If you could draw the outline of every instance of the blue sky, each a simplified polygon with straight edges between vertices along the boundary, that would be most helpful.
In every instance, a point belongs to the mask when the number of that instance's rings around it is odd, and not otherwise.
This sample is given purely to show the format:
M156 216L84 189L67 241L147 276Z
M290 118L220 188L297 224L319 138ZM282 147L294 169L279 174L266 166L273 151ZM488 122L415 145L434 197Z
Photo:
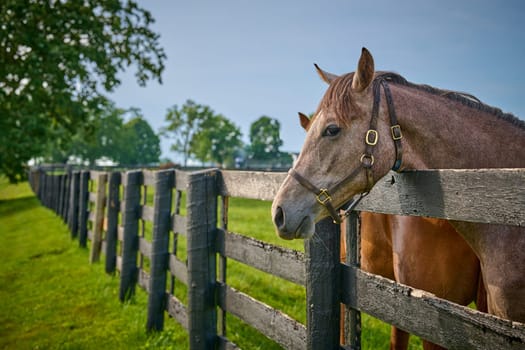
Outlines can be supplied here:
M162 85L151 81L144 89L135 82L132 68L121 75L122 85L110 96L120 108L139 107L156 132L163 125L166 111L173 104L181 105L188 99L209 106L217 113L223 114L240 128L247 143L250 124L263 115L278 119L281 124L282 151L299 151L304 139L304 133L298 124L297 111L312 113L327 87L314 72L313 63L317 63L325 70L338 74L354 71L362 46L368 47L374 57L376 69L395 71L414 83L425 83L436 87L472 93L486 103L525 119L525 2L520 0L498 1L472 0L393 1L389 0L282 1L178 1L138 0L139 5L149 10L157 21L152 28L161 35L160 41L168 56ZM176 160L176 156L169 150L169 140L162 139L163 156Z

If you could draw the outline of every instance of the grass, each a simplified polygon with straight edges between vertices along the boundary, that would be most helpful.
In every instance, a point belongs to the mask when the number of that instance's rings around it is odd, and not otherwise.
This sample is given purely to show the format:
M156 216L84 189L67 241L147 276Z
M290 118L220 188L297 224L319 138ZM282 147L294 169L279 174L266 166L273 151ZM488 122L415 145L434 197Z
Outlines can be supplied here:
M0 255L3 259L0 271L0 349L188 349L187 332L174 321L167 318L164 332L148 334L145 330L147 296L139 287L132 302L122 304L118 300L118 277L105 275L103 263L88 265L89 251L78 247L78 241L71 241L66 225L51 211L41 206L26 184L10 185L4 179L0 179ZM305 324L305 293L304 288L261 272L229 259L227 283L279 309ZM268 214L270 203L266 202L232 198L229 207L229 230L293 249L303 250L303 241L284 241L275 236ZM244 349L280 349L279 345L269 340L235 317L227 315L227 337ZM387 349L389 340L389 327L373 318L363 315L363 349ZM185 286L176 285L177 295L185 302ZM185 250L185 239L179 238L179 251ZM420 341L411 343L411 349L421 349Z
M88 265L89 251L78 247L78 242L70 240L67 227L49 210L41 206L30 190L26 183L8 186L2 178L0 185L0 254L2 261L0 272L0 349L187 349L187 336L184 329L168 319L164 333L150 334L145 333L146 311L146 294L140 291L132 302L121 304L118 300L118 278L105 275L103 264Z

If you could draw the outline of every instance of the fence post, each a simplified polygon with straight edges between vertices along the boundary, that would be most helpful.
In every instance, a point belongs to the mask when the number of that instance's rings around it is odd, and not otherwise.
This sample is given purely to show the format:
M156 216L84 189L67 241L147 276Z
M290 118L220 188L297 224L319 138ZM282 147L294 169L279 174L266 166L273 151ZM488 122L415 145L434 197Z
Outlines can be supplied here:
M100 260L100 256L102 241L102 233L103 227L104 213L106 197L106 192L107 174L103 173L99 173L97 176L97 183L95 205L94 209L93 230L92 228L93 235L91 244L90 259L90 263L96 262Z
M134 295L136 286L138 269L137 264L138 238L138 223L140 207L140 187L142 183L142 171L130 171L125 173L122 183L124 187L122 217L123 234L122 251L122 263L119 296L120 300L124 301L129 299Z
M78 212L79 216L78 218L79 236L79 245L82 247L86 247L87 243L87 231L88 209L89 176L90 172L88 171L81 171L80 176L79 202L79 208Z
M63 174L61 175L60 176L60 200L59 211L59 215L63 222L65 222L65 220L64 211L66 210L66 206L67 178L67 174Z
M65 175L61 174L60 175L56 175L57 179L56 205L55 210L56 210L56 214L61 218L63 205L64 185L64 176Z
M41 194L40 199L42 203L46 208L47 206L47 202L48 182L48 174L44 171L46 170L42 170L41 183Z
M45 172L39 165L38 170L38 182L37 193L38 199L39 199L41 203L42 201L44 190L44 185L45 179L44 181L45 173Z
M115 272L116 266L116 259L118 235L118 214L120 211L120 193L119 189L121 182L121 172L113 172L109 174L108 188L107 211L106 249L106 260L105 267L106 273L111 274Z
M307 321L307 349L311 350L324 349L340 349L340 290L340 226L332 223L332 219L328 218L319 222L316 226L314 236L305 241Z
M155 180L155 188L153 208L154 210L152 240L150 263L150 273L148 303L148 309L147 330L162 330L164 323L164 315L166 300L166 283L168 266L169 250L169 233L170 227L173 179L174 172L170 170L155 172L154 176Z
M188 262L188 326L190 341L190 349L214 349L217 336L217 315L215 297L216 273L216 259L215 238L217 226L217 193L216 186L217 172L212 170L190 173L187 194L187 240Z
M68 225L70 230L72 239L78 237L78 224L79 206L80 172L75 170L71 175L69 199L68 221Z
M347 264L351 266L360 267L360 230L359 215L357 211L352 211L348 218L345 226L346 230L346 235L347 254L346 258ZM349 344L351 349L356 350L361 350L361 312L346 306L345 319L345 341Z
M52 177L52 184L53 184L51 196L52 198L51 204L52 202L51 208L54 212L57 216L58 215L59 195L59 188L60 190L59 181L59 175L53 174Z
M71 186L70 186L72 174L71 166L67 166L66 169L64 188L64 192L63 201L64 204L62 210L62 216L64 223L68 223L69 215L68 217L69 207L69 202Z

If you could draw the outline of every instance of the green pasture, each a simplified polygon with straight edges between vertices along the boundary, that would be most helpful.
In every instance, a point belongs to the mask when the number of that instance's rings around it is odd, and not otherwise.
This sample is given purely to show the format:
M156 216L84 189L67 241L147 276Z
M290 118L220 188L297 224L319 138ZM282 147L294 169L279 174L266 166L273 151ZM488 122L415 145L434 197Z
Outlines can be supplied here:
M89 264L89 251L78 247L78 241L72 240L65 224L51 211L40 205L26 182L11 186L5 179L0 179L0 255L2 259L0 270L0 349L188 349L187 332L172 319L166 317L165 331L156 333L147 333L145 329L147 295L139 288L131 302L120 303L118 299L118 276L105 275L103 263ZM227 283L272 306L277 307L301 322L305 324L305 293L304 288L230 260L227 265ZM284 241L275 236L269 217L269 202L231 198L229 204L229 230L293 249L303 250L302 241ZM244 349L280 349L279 345L269 340L233 316L227 315L227 337ZM387 349L389 345L389 326L363 315L363 349ZM185 287L177 283L175 288L177 296L186 302ZM413 338L410 349L421 349L420 341ZM186 244L181 237L178 250L182 252Z

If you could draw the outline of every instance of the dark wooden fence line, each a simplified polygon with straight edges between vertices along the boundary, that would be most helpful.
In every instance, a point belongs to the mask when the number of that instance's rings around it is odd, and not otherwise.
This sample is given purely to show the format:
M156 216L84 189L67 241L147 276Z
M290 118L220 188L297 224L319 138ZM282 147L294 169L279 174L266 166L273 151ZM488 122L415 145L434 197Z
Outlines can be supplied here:
M229 196L271 200L287 174L209 170L190 173L172 170L160 172L134 171L109 176L106 245L106 272L120 271L120 297L122 301L134 293L137 282L148 292L148 329L161 329L165 311L188 330L192 349L224 348L235 349L218 323L225 322L217 314L231 313L289 349L339 349L340 302L348 307L347 338L354 349L359 347L359 310L450 348L499 348L520 349L525 347L525 325L504 320L444 301L424 292L361 271L358 267L359 253L355 214L351 218L347 264L339 263L339 227L325 220L317 225L315 238L305 242L305 254L273 246L227 230L227 200ZM525 226L525 169L494 169L490 170L454 170L392 173L382 178L357 209L394 214L430 216L458 220ZM221 276L216 276L218 255L220 274L226 274L224 261L229 258L307 287L307 326L227 285ZM90 172L69 172L65 175L51 175L37 169L30 176L31 186L44 205L52 208L66 218L72 230L78 217L78 232L81 239L83 214L87 216L87 180ZM188 306L181 303L173 293L175 278L188 286ZM179 233L187 236L187 262L179 260L176 248ZM140 220L153 221L152 239L138 236ZM146 204L142 186L154 188L153 208ZM137 261L137 254L150 259L150 268L147 272ZM186 217L180 214L180 200L182 191L186 192ZM222 219L216 216L220 196L223 200ZM119 203L119 194L120 174L122 178L123 198ZM170 287L166 280L166 271L171 277ZM117 227L120 208L121 227ZM116 252L120 241L121 253ZM172 247L168 247L172 233Z

